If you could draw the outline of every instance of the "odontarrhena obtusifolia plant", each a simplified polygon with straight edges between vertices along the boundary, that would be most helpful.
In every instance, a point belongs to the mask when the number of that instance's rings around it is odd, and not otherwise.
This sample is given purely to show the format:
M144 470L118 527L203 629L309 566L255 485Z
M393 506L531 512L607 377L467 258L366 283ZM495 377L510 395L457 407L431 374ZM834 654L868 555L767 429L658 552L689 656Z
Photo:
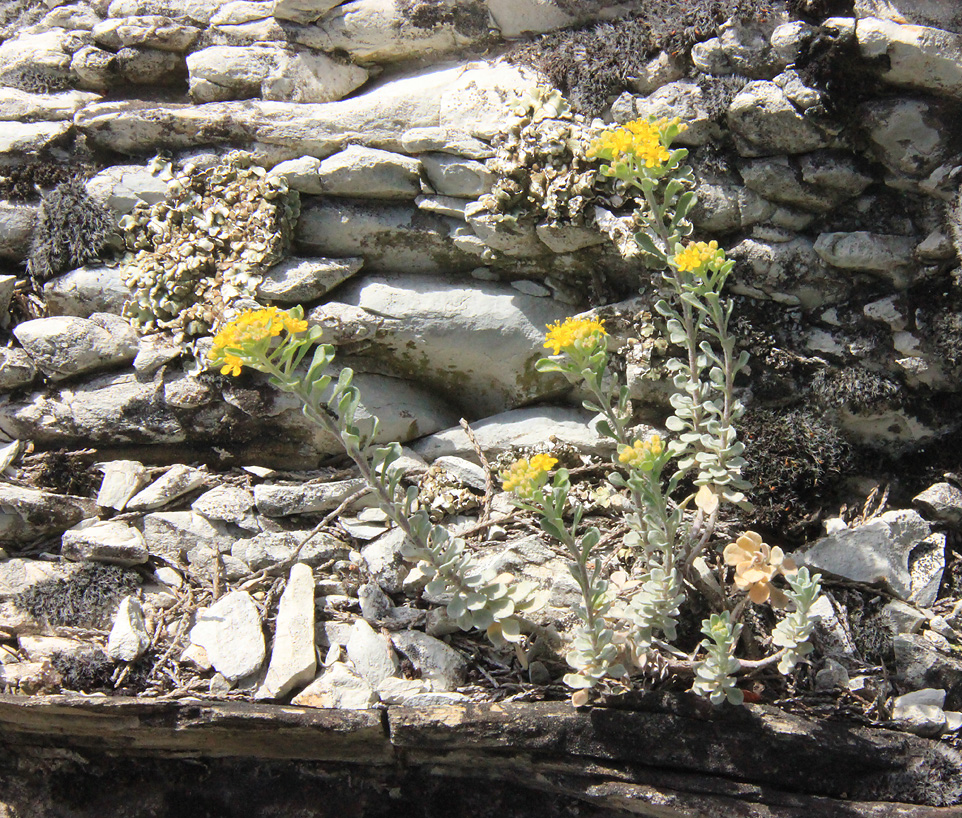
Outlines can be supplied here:
M422 573L431 579L426 588L435 595L450 594L447 612L463 630L482 629L495 645L521 640L520 616L542 604L531 583L516 581L513 576L482 568L466 551L464 541L430 520L427 510L417 507L418 491L414 485L402 492L399 443L374 446L378 425L377 418L359 418L360 395L353 383L353 370L343 367L335 381L328 371L335 355L332 345L320 344L321 329L309 328L300 306L287 311L269 307L243 312L218 330L208 358L225 374L238 375L245 366L267 374L273 386L298 398L308 419L335 437L373 490L379 506L406 535L403 553L406 558L417 562ZM307 368L301 367L309 351L317 345Z
M694 676L692 690L716 702L743 702L735 674L776 663L786 675L810 649L811 607L819 591L819 578L795 567L777 547L770 547L751 531L724 549L724 563L735 567L734 588L720 592L706 581L703 555L712 542L722 502L749 507L744 493L749 486L741 475L743 446L737 439L736 426L745 409L735 395L735 377L747 365L748 354L738 352L729 326L734 303L722 293L734 265L715 242L689 241L692 228L687 216L695 201L691 168L683 164L688 152L671 144L687 126L678 119L651 119L605 131L590 149L589 156L604 161L599 173L618 179L637 192L639 232L634 236L648 267L662 272L663 296L656 304L671 344L683 352L668 363L675 388L666 425L674 438L632 439L628 388L607 382L608 336L601 319L575 317L549 326L545 345L553 355L538 361L538 371L559 373L586 390L585 408L601 415L596 428L617 443L617 470L608 478L617 487L626 489L631 505L625 542L637 554L635 576L613 583L602 576L601 534L595 527L579 532L583 509L569 498L570 476L563 468L549 481L550 464L541 460L537 479L523 486L510 479L514 467L503 473L505 489L514 489L519 506L539 512L544 532L561 542L573 557L569 567L581 590L580 627L566 658L573 671L565 676L576 704L585 703L604 679L628 683L632 670L643 669L655 653L672 672ZM748 602L795 609L776 626L770 641L780 649L761 660L740 660L733 655L743 627L741 617ZM672 646L682 603L693 593L702 593L715 612L702 622L704 639L691 657ZM681 482L690 476L698 491L677 501ZM789 585L784 591L771 583L780 574Z

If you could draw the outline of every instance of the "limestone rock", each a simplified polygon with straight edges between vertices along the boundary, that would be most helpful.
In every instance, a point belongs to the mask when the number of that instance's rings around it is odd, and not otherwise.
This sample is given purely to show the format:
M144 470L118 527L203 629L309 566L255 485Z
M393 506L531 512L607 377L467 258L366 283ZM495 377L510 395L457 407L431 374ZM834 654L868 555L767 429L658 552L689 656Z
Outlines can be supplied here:
M401 137L401 149L410 154L421 154L429 152L437 152L450 154L467 159L481 160L494 156L494 149L487 143L473 137L466 132L436 127L423 127L406 130Z
M97 502L99 506L122 511L126 508L128 502L148 481L146 468L139 461L123 460L118 460L105 463L99 465L104 475L97 498Z
M127 567L145 563L149 556L145 540L140 531L120 521L88 519L63 532L61 554L65 559L76 561L99 562Z
M159 508L203 485L208 478L204 471L181 464L174 464L162 476L153 481L150 485L133 495L127 502L125 508L129 511L147 511Z
M902 25L890 20L868 18L859 20L855 30L861 55L868 59L884 58L885 66L881 75L886 81L898 86L912 88L936 95L962 100L962 35L931 27Z
M302 156L297 158L280 162L273 167L270 172L272 176L278 176L284 179L290 189L309 194L318 194L322 192L317 174L321 163L321 159L311 156Z
M313 23L329 11L342 3L344 0L273 0L272 14L275 18L302 23Z
M100 95L79 91L68 91L51 94L31 93L14 88L0 87L0 121L12 121L25 122L70 120L79 109L100 99Z
M572 25L576 19L554 4L540 0L487 0L486 4L494 22L504 38L511 39L528 34L543 33Z
M130 213L140 203L151 205L164 200L167 194L167 183L144 166L136 165L116 165L105 169L88 180L85 186L89 195L93 198L120 214Z
M121 78L130 84L164 86L179 85L187 73L186 62L181 54L150 47L123 47L117 54L116 62Z
M773 300L777 303L811 309L828 304L840 303L848 297L852 289L851 281L832 270L817 254L812 241L803 236L788 241L770 242L747 239L730 249L728 256L735 259L738 272L731 285L731 292L756 298Z
M534 374L534 364L542 355L545 326L564 317L570 308L553 300L520 295L516 290L497 283L473 282L469 285L450 277L407 276L379 277L369 276L349 282L340 295L340 301L364 310L379 333L364 354L397 373L424 383L452 402L470 409L473 416L493 414L560 390L558 380Z
M954 134L948 126L945 106L937 101L899 97L868 102L859 107L858 115L868 135L870 145L876 157L894 173L914 177L925 177L947 159L951 152Z
M962 661L941 651L925 636L914 634L898 634L894 639L895 680L906 686L907 690L918 690L924 688L935 688L946 691L946 708L958 711L962 706Z
M23 542L39 537L59 534L86 518L93 517L97 512L96 502L92 499L56 494L51 492L24 488L0 482L0 543Z
M413 199L420 191L420 173L421 163L418 159L391 152L355 145L351 145L338 153L323 160L318 167L318 179L320 192L327 195L380 199Z
M13 85L21 72L27 71L42 79L55 82L63 80L67 75L71 58L70 54L84 44L79 39L62 30L58 29L35 34L24 34L4 40L0 45L0 83Z
M115 52L125 47L146 46L160 50L182 53L188 51L200 36L201 30L194 26L179 23L173 19L159 15L145 15L120 18L111 18L95 25L92 30L93 39L99 45Z
M793 21L777 25L770 36L770 43L777 59L784 65L791 65L795 63L802 44L814 36L816 29L811 24L801 21Z
M254 698L280 698L294 688L314 680L316 667L314 585L313 570L307 565L299 563L292 566L285 589L281 597L275 623L275 636L266 678Z
M535 229L537 236L552 252L560 254L574 252L589 247L605 244L608 240L608 236L598 230L571 224L554 224L546 222L537 225Z
M211 606L199 612L195 624L189 633L190 644L203 648L213 668L230 681L235 681L254 674L263 664L266 652L260 614L250 595L244 591L234 591L222 597Z
M17 639L20 652L26 657L27 661L36 662L50 661L56 653L68 656L75 656L91 652L91 647L88 643L75 639L60 637L20 634ZM99 655L103 656L103 652L98 650Z
M58 380L132 361L137 352L137 335L128 323L117 316L108 314L93 314L90 319L67 316L34 319L20 323L14 330L14 335L37 366L52 380Z
M363 144L387 150L402 150L402 136L413 129L429 127L491 139L503 125L505 106L515 91L523 92L537 85L535 74L501 63L473 63L431 71L386 82L371 91L345 101L321 104L302 104L264 101L211 103L204 105L155 104L123 101L88 105L75 116L75 126L95 143L119 152L139 154L162 147L191 148L197 145L198 134L210 134L214 141L246 145L252 141L289 152L285 159L309 155L323 158L348 144Z
M0 258L20 261L26 258L29 250L30 240L36 221L37 207L32 205L23 205L0 201Z
M348 656L360 675L374 688L389 676L395 676L399 669L399 661L386 637L374 631L365 620L356 620L346 647Z
M872 178L856 173L850 160L843 166L845 160L835 159L832 168L825 167L827 160L821 167L815 166L812 153L805 156L805 171L799 164L786 157L757 159L740 166L740 172L747 187L769 200L820 213L828 212L844 201L861 193L870 182Z
M954 485L942 482L933 485L913 498L913 503L918 507L930 518L956 527L962 524L962 491Z
M325 51L342 50L359 62L387 63L439 54L460 48L487 34L487 22L467 30L452 23L439 21L433 26L418 26L407 17L398 13L397 5L391 0L352 0L339 6L317 22L316 47Z
M236 539L231 547L231 556L243 562L253 571L272 568L288 561L296 554L299 561L312 567L316 567L330 561L347 557L349 549L344 542L329 534L324 533L313 536L302 548L300 543L307 538L309 531L279 531L277 532L263 532L247 539Z
M871 272L889 279L900 288L910 281L913 274L914 253L917 242L913 237L875 234L863 231L848 233L821 233L814 245L814 250L826 263L838 268Z
M424 153L420 157L425 173L431 185L437 193L447 196L474 199L490 191L495 176L480 162L443 153Z
M132 662L141 656L150 645L151 640L145 625L142 605L136 597L127 596L121 602L115 615L113 625L108 639L107 650L108 656L116 661Z
M217 486L198 497L191 505L193 511L212 521L220 521L233 524L249 530L259 530L254 513L254 497L250 491L236 486Z
M214 551L229 550L236 537L229 535L224 526L216 526L198 513L187 511L149 513L143 517L143 531L146 544L150 553L175 563L182 563L188 552L197 547L206 547Z
M338 258L364 257L366 270L371 272L416 273L435 273L465 270L477 266L476 259L453 246L451 239L459 225L458 221L447 217L424 213L413 205L380 205L359 201L330 199L304 205L297 227L296 237L300 247L312 254Z
M676 140L677 145L692 146L704 145L718 133L718 127L712 121L706 106L703 92L698 83L688 80L680 80L666 84L659 88L646 98L637 100L635 104L635 116L645 119L652 116L672 118L679 117L689 126L687 130L681 133Z
M381 589L388 593L397 593L403 590L403 581L409 570L403 555L403 548L406 536L400 528L393 528L363 547L360 552L368 571Z
M736 147L743 156L767 156L781 154L799 154L825 147L829 144L829 140L818 127L801 115L790 102L782 89L772 82L756 81L747 84L731 103L728 112L728 123L736 142Z
M909 569L909 557L911 552L931 534L929 526L916 512L909 510L887 512L857 528L843 530L820 540L803 552L796 554L796 561L813 569L858 582L872 583L883 582L902 599L912 601L918 589L914 587Z
M586 454L608 455L614 445L592 428L592 416L580 409L556 407L519 408L472 423L472 429L482 449L489 458L494 458L517 447L536 446L552 439ZM462 428L458 426L421 439L412 448L429 462L446 455L454 455L471 459L475 456L473 446Z
M323 103L341 99L367 81L368 71L350 63L339 62L326 55L307 49L271 43L246 46L213 46L191 53L187 59L191 97L200 103L254 97L300 103Z
M275 483L257 485L254 489L254 500L259 513L269 517L282 517L291 515L331 511L354 493L367 486L366 481L360 478L323 483L304 483L293 485L287 485Z
M0 156L7 154L37 153L52 146L66 137L72 129L72 122L32 122L0 121Z
M280 304L303 304L316 301L359 271L364 263L362 258L333 259L319 259L289 258L269 269L257 290L258 296Z
M44 285L44 296L46 300L49 314L53 316L72 316L87 318L95 313L111 313L119 316L125 302L130 296L130 291L122 279L120 265L82 267L47 281Z
M21 348L13 348L5 347L0 349L0 392L11 391L27 385L33 381L37 373L37 369L31 358Z
M775 205L760 196L754 191L744 186L723 182L700 180L696 190L697 201L690 215L693 224L702 230L712 233L723 233L743 229L770 218L775 211Z
M292 704L305 707L332 708L347 710L369 709L378 703L378 696L373 687L355 671L343 662L335 662L324 669L321 675L292 700Z
M392 634L391 639L394 647L408 658L416 669L420 671L422 679L430 682L434 691L450 691L464 683L467 672L467 662L459 652L441 640L420 631L405 630Z
M243 23L272 17L272 0L231 0L231 2L224 3L214 12L209 21L210 26Z
M83 88L95 91L105 90L117 85L123 80L120 74L120 66L115 53L89 44L73 54L69 68L71 75L76 76L78 85Z
M935 27L958 32L962 29L962 14L959 9L951 4L947 5L941 0L855 0L854 7L856 15L860 18L876 18L880 20L890 20L902 24L909 23L912 27L919 26Z

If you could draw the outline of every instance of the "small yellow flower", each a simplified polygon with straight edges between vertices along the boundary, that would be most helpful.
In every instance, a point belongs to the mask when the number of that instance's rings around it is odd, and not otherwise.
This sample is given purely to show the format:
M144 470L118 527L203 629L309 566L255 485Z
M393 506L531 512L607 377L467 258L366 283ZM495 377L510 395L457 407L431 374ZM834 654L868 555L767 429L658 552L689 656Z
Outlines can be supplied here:
M223 360L224 365L221 369L221 374L235 376L240 375L243 362L239 357L228 353L224 355Z
M696 272L717 256L719 248L716 240L708 243L702 242L689 243L687 247L673 257L674 265L682 272Z
M584 351L590 352L604 344L604 339L607 333L603 325L603 319L581 319L569 317L563 323L559 322L547 326L548 331L544 347L552 350L552 354L556 355L576 347Z
M735 566L735 586L740 591L747 591L750 599L758 605L770 600L774 606L781 607L788 602L786 595L771 585L771 580L778 574L794 574L797 569L793 560L786 558L781 548L765 544L760 535L752 531L747 531L733 543L726 546L723 553L726 564Z
M520 499L531 500L536 499L538 493L547 480L548 472L558 463L557 459L545 454L537 454L530 458L520 458L505 470L501 472L504 490L514 492Z
M646 440L637 439L631 446L622 446L617 457L621 463L632 468L643 468L647 465L650 469L653 461L662 455L664 449L660 435L653 435L650 439Z

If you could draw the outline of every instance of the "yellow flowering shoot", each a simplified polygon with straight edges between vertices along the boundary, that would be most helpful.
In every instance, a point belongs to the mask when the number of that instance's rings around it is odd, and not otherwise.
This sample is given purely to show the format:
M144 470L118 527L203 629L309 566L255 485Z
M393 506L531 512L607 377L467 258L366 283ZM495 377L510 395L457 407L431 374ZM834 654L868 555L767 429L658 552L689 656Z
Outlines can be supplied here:
M222 364L221 374L239 375L243 366L258 347L269 345L272 339L281 335L285 331L291 335L305 331L308 327L307 321L289 312L280 310L274 306L255 310L246 310L226 324L215 334L213 341L213 346L207 357L215 364Z
M660 167L670 160L668 130L675 129L675 135L687 129L687 125L683 123L677 117L672 119L664 118L653 120L636 120L626 123L623 127L608 131L600 136L588 151L588 158L600 158L613 162L624 162L650 168Z
M618 457L619 462L631 468L638 468L646 471L651 470L656 460L663 454L664 448L660 435L653 435L649 440L637 440L631 445L621 447Z
M522 457L501 473L504 491L513 491L520 499L527 500L537 499L538 494L546 482L548 473L558 462L556 458L543 454L536 454L529 459Z
M603 319L582 319L569 317L563 323L559 322L547 326L548 331L544 347L552 350L552 354L558 355L563 351L567 352L573 349L590 352L601 347L605 343L604 339L607 333L603 325Z
M673 257L673 263L680 272L694 272L699 270L718 256L719 248L717 241L697 242L690 243L680 252Z

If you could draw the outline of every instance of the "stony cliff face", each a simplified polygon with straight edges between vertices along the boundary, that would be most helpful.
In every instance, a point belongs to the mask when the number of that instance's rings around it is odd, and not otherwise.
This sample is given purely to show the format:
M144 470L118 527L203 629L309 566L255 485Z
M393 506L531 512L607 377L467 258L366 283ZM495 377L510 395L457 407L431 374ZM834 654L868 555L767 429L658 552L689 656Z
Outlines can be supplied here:
M253 698L327 707L461 703L493 697L487 682L505 672L518 695L540 698L565 669L556 643L517 666L465 662L455 625L425 610L396 535L360 496L357 474L340 467L338 443L306 422L298 404L252 373L228 378L206 361L213 331L241 308L299 305L357 375L364 413L380 417L382 439L405 443L408 474L435 515L465 529L487 564L527 575L549 595L543 622L565 639L578 595L562 559L527 529L490 525L490 512L511 510L477 460L547 446L582 465L611 455L563 379L536 373L547 325L576 313L604 317L639 425L659 430L670 412L665 325L654 306L662 282L633 239L638 202L585 155L604 127L650 117L680 117L695 181L694 238L719 241L736 264L727 289L735 298L733 326L751 365L735 386L748 408L742 431L756 512L727 522L762 529L841 583L826 596L816 655L798 689L834 690L864 718L950 741L962 700L959 542L962 468L962 11L935 0L827 0L597 3L592 0L238 0L96 0L66 5L13 0L0 13L0 432L9 445L1 452L0 541L11 558L0 565L0 664L4 686L24 692L74 689ZM263 679L279 613L307 565L308 660ZM944 692L895 717L892 696L922 689ZM55 618L42 594L79 605L76 617ZM599 802L617 811L634 798L658 801L637 789ZM866 791L857 798L913 801L902 792ZM592 494L593 514L608 515L611 497ZM128 633L107 644L119 621Z

